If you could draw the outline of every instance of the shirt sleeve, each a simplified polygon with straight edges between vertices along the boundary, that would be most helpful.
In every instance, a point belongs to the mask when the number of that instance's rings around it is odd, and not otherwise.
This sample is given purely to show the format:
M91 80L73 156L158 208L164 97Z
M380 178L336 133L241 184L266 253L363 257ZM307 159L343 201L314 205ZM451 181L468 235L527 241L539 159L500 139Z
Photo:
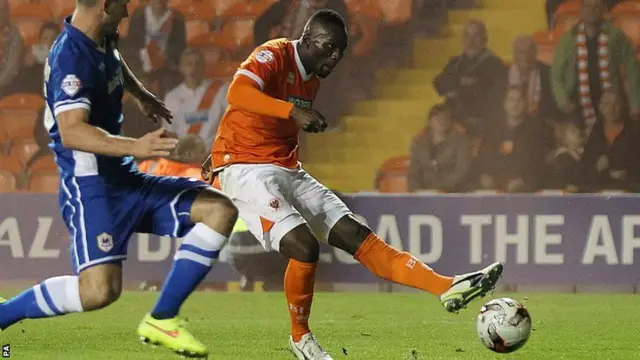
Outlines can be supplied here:
M268 46L260 46L241 64L235 75L242 75L250 78L258 84L261 90L264 90L265 86L278 71L282 64L283 60L282 50L276 47Z
M54 114L56 116L63 112L78 109L85 109L91 112L92 91L96 83L95 68L91 62L82 56L72 54L65 56L61 54L57 62L51 65L51 75L48 84L51 88L52 99Z

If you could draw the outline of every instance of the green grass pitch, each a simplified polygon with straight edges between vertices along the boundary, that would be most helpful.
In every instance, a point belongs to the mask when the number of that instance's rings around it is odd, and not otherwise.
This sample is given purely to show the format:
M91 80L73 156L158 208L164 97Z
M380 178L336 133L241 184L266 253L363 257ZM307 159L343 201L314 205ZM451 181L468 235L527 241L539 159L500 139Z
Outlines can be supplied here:
M480 300L474 301L469 308L456 315L445 312L435 297L413 293L321 293L315 295L311 324L320 342L336 360L453 359L637 359L640 355L640 297L632 295L592 294L495 294L491 297L510 296L523 302L531 313L534 330L528 343L516 353L504 355L494 354L481 345L475 333L475 314L482 304ZM158 293L142 292L126 292L118 302L103 311L85 314L76 314L54 319L25 321L0 334L0 343L11 345L11 359L39 360L178 359L177 355L161 348L153 348L139 344L135 331L138 322L155 301ZM200 292L192 295L182 312L189 320L189 328L211 349L210 359L248 360L253 359L294 359L287 349L289 319L282 293L244 293Z

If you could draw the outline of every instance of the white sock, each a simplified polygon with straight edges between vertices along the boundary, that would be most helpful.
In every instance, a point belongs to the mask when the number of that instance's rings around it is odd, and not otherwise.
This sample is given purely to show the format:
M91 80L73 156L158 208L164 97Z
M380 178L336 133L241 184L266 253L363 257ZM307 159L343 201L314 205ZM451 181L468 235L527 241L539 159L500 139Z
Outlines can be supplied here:
M60 314L79 312L83 312L79 291L79 278L76 276L60 276L45 280L42 284L35 287L36 298L39 306L43 312L47 313L49 311Z

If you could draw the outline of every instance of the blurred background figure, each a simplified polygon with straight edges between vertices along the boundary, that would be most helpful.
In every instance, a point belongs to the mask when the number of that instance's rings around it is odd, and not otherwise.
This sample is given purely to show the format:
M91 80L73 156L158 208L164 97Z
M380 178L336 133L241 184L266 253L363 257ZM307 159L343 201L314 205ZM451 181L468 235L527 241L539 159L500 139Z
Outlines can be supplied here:
M457 192L464 191L471 162L471 151L469 142L466 135L459 129L455 128L450 109L444 105L436 105L431 110L428 117L428 123L424 130L414 139L411 149L411 159L408 177L409 191L415 192L431 190L436 190L448 192Z
M15 92L14 86L22 65L24 48L23 40L18 29L11 21L10 14L9 4L8 0L0 0L0 96L6 95Z
M175 133L181 138L189 134L199 135L209 149L212 145L220 121L227 106L226 96L230 82L220 80L210 80L205 78L205 60L204 55L200 49L192 48L186 48L181 57L179 69L182 75L183 81L167 93L164 99L165 104L172 111L173 119L171 124L165 123L165 127Z

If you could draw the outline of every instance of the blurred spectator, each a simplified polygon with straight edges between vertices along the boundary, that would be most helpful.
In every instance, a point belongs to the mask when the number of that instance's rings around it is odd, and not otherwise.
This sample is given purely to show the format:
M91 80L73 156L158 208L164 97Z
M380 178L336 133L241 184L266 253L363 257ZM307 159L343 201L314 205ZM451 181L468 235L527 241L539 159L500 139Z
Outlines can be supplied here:
M166 95L164 102L174 116L172 124L164 125L180 137L190 134L195 134L200 136L210 147L216 134L220 120L226 109L226 90L229 84L205 79L205 59L201 50L193 48L187 48L181 57L180 68L184 81Z
M305 24L312 14L321 9L326 8L336 11L343 17L348 28L350 24L347 8L343 0L303 0L299 1L289 0L280 0L267 9L256 21L254 28L254 40L256 47L270 39L283 37L291 39L296 39L300 37Z
M549 29L552 29L554 26L554 15L557 8L563 3L567 0L546 0L545 8L546 10L547 20ZM623 0L606 0L606 4L608 9L612 9L616 5Z
M549 164L550 174L546 187L552 189L564 189L573 192L579 183L581 164L581 159L583 148L583 140L581 131L574 122L567 121L554 123L554 137L556 141L556 148L551 152L547 158L547 163Z
M9 6L8 0L0 0L0 96L7 95L14 91L12 86L16 80L22 64L23 58L24 45L23 40L18 30L15 25L11 23L10 19Z
M201 178L201 165L208 155L208 152L205 143L196 135L189 135L182 138L178 143L171 156L167 158L163 158L152 160L146 160L139 163L139 169L146 173L161 176L173 176Z
M168 7L168 0L150 0L149 4L138 8L132 16L127 38L123 39L123 44L122 48L129 65L137 74L141 70L146 73L167 67L174 68L178 66L180 57L186 46L186 28L184 16L179 12Z
M484 23L478 20L473 20L467 23L463 38L463 53L451 59L442 72L434 80L434 85L439 94L447 97L447 103L453 107L454 118L462 124L472 138L481 137L492 129L492 120L498 117L507 81L507 74L506 67L502 61L487 48L487 32Z
M581 21L563 36L556 47L552 69L552 87L557 106L567 114L573 114L578 119L586 134L590 134L601 113L598 108L601 94L610 88L620 94L624 94L625 77L629 87L628 105L633 119L640 121L640 73L634 48L623 32L604 19L605 7L603 0L583 0L581 7Z
M442 105L436 105L430 110L428 124L424 131L415 138L411 148L411 158L408 176L408 183L409 191L436 190L451 192L463 191L471 160L470 144L465 134L455 128L450 110Z
M21 71L17 81L14 86L14 92L42 93L43 89L43 80L44 66L50 49L60 32L60 28L56 23L44 23L40 31L39 42L31 46L26 57L26 65Z
M532 37L525 35L521 35L513 42L513 53L514 63L509 67L508 80L508 86L514 86L521 87L527 101L527 114L530 116L536 116L544 120L557 117L556 105L551 90L550 67L543 63L537 60L537 46Z
M584 171L583 178L586 186L593 186L597 188L620 189L627 189L631 184L640 181L640 169L637 165L637 157L640 152L640 134L637 123L629 121L623 109L623 102L620 96L613 90L608 90L602 94L599 108L602 116L602 131L594 132L585 145L583 167Z
M124 120L122 124L122 133L126 136L135 138L139 138L152 131L156 130L159 126L142 113L135 97L131 96L129 93L125 93L123 100L123 108ZM162 93L161 82L158 71L150 74L146 74L142 73L136 76L143 83L145 87L155 94L160 97Z
M545 122L527 115L524 95L520 87L512 87L507 90L504 102L505 121L492 129L492 133L483 147L480 156L481 182L491 183L498 189L508 192L532 192L538 190L542 185L546 175L545 158L552 148L552 137L550 131Z
M252 291L256 280L264 281L263 286L264 291L279 291L283 289L283 280L287 265L287 261L280 253L273 251L266 252L264 248L252 234L241 219L238 219L227 245L223 251L227 252L230 265L240 274L241 278L240 284L243 291Z

